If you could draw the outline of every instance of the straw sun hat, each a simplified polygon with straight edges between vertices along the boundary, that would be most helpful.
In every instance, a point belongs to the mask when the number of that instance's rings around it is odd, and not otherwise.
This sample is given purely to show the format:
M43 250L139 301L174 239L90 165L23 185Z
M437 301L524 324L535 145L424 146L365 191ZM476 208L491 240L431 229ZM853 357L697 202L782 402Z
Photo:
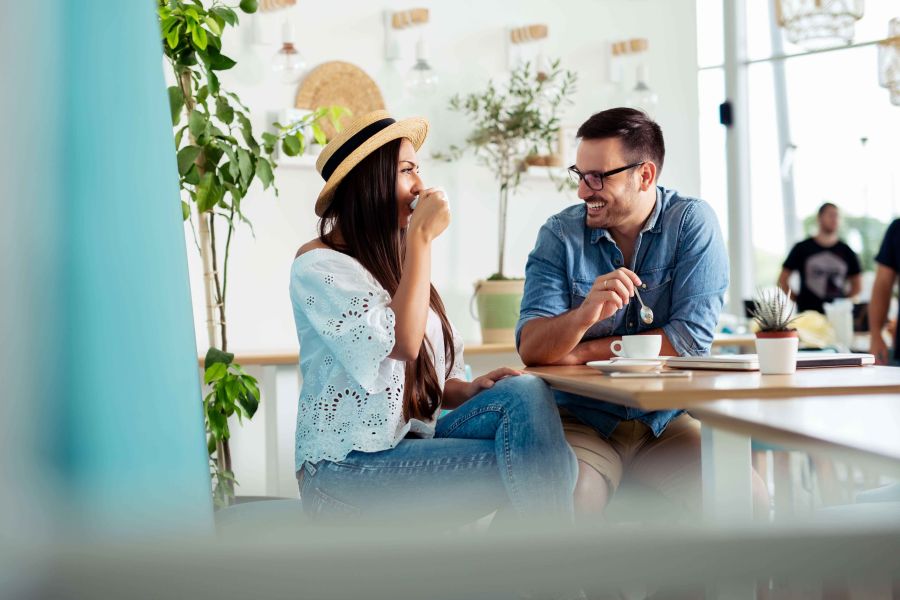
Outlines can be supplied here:
M316 201L315 208L316 214L321 217L332 198L337 187L346 175L367 156L388 142L396 139L408 138L418 152L426 137L429 126L424 118L417 117L396 121L383 109L360 116L329 141L318 157L316 164L316 169L326 182Z

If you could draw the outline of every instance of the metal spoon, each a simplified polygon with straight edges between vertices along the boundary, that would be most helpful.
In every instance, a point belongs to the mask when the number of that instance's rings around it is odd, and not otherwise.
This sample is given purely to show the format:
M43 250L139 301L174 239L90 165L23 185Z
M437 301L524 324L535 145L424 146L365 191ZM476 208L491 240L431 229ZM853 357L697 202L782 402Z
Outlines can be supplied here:
M640 317L643 322L648 325L653 322L654 316L652 309L645 305L638 291L637 287L635 287L635 293L641 305L640 313Z

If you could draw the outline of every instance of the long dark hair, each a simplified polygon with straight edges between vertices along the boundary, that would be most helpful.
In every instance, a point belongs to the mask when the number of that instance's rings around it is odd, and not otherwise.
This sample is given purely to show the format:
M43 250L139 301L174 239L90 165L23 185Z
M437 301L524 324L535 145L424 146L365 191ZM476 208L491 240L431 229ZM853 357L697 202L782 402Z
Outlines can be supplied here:
M331 248L355 258L367 269L392 297L400 284L405 247L405 232L397 226L399 217L396 196L397 171L401 139L389 142L365 158L346 175L337 188L318 225L320 240ZM403 404L405 418L429 419L441 403L442 393L435 366L427 350L434 350L425 336L416 359L406 362L406 369ZM435 288L430 286L430 306L440 319L444 342L443 352L446 359L445 379L456 360L452 332L442 300ZM344 242L338 246L330 234L339 231Z

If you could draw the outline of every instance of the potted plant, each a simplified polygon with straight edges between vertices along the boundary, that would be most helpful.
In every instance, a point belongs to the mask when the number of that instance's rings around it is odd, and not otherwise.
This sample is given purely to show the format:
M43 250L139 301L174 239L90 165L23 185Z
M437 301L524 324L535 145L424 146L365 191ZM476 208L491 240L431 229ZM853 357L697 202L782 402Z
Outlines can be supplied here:
M467 116L473 127L462 145L451 145L447 152L436 154L436 158L449 161L459 158L468 150L472 151L480 164L492 170L499 184L499 229L497 269L493 275L474 284L483 343L502 343L512 341L514 328L518 318L524 280L507 278L504 273L506 226L509 195L519 188L528 156L553 155L557 150L560 111L564 104L570 104L577 77L574 72L561 69L558 60L553 62L547 72L534 72L528 62L510 72L509 81L500 88L490 80L484 90L463 96L455 95L450 99L449 109Z
M258 142L252 129L249 110L237 95L221 87L217 73L234 67L236 63L222 52L222 36L225 29L238 23L238 14L234 9L214 0L208 8L199 0L157 0L157 12L164 54L172 70L174 84L168 88L181 195L181 214L196 227L195 237L202 262L209 348L204 359L204 384L210 388L203 400L214 502L217 507L227 506L234 498L235 477L231 467L229 417L252 418L258 407L260 395L256 379L245 372L229 352L225 314L228 283L228 262L234 230L240 222L250 225L242 210L242 202L257 179L265 189L274 186L274 154L279 143L286 156L303 154L307 142L302 132L309 127L317 141L324 142L325 135L318 120L322 118L338 119L344 111L330 107L311 112L295 123L285 126L275 122L275 133L264 132ZM257 10L257 0L240 0L239 8L247 14Z
M789 298L781 289L774 288L766 290L760 290L753 302L751 313L758 326L755 340L761 374L791 374L795 372L799 338L797 330L790 325L795 321L792 317L793 305Z

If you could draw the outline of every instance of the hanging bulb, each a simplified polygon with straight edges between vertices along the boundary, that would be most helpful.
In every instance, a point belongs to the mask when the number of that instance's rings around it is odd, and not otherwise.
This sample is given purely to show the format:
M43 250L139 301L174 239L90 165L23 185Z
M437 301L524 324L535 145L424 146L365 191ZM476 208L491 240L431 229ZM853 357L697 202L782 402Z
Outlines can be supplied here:
M626 103L632 107L640 109L652 116L655 112L658 104L658 95L647 85L647 70L645 65L641 64L637 66L636 76L636 83L634 87L628 94Z
M416 62L408 74L406 80L406 87L408 92L415 96L425 96L435 91L438 83L438 77L436 73L429 64L427 58L427 49L424 39L420 37L416 46Z
M294 45L293 40L293 29L289 20L285 20L282 27L282 46L276 53L273 58L271 68L275 73L280 75L282 82L288 84L296 83L299 81L306 69L306 62Z

